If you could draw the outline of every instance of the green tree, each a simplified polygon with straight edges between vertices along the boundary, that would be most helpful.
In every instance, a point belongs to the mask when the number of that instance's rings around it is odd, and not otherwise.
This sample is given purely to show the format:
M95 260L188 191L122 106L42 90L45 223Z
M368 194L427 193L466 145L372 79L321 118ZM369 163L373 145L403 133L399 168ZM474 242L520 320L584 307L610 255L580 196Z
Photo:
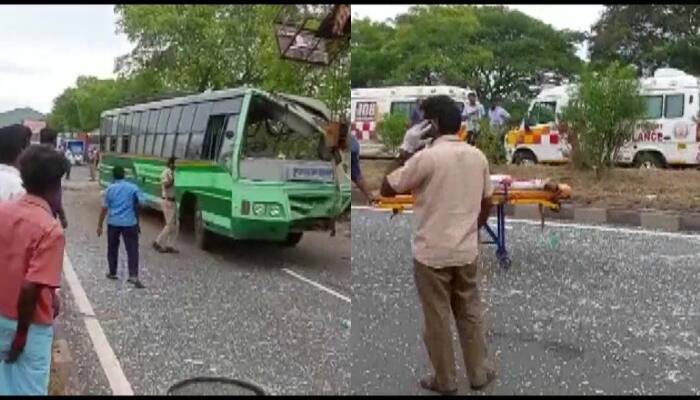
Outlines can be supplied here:
M634 5L607 5L601 17L593 26L590 41L590 49L591 63L605 63L616 61L636 66L642 74L649 75L658 67L674 67L694 75L700 74L700 33L698 29L700 22L700 6L696 4L638 4Z
M403 140L404 135L406 131L408 123L406 116L401 113L391 113L393 114L386 113L377 126L377 133L381 141L389 150L392 154L397 152Z
M406 84L427 85L443 84L474 88L480 98L488 104L494 95L499 95L508 101L519 101L530 95L528 86L533 76L538 76L545 72L552 72L567 77L577 73L583 62L575 55L576 45L584 39L583 33L569 31L558 31L543 22L502 6L479 6L451 5L447 6L418 6L395 18L393 25L370 22L366 20L354 21L352 41L352 86L381 86L393 84Z
M353 87L366 87L381 86L391 78L387 75L387 71L392 71L396 65L396 61L387 50L387 45L393 41L394 28L384 23L371 22L368 18L352 21L351 51L352 55L351 81Z
M584 34L572 31L558 31L539 20L503 6L475 7L475 14L479 24L479 28L473 39L489 52L491 57L482 57L478 60L468 83L476 90L479 98L489 103L495 95L506 97L513 94L526 95L528 91L527 84L530 78L544 71L552 72L568 78L579 71L583 62L576 56L576 45L584 40Z
M592 68L586 68L581 75L580 81L571 94L571 99L568 106L564 108L562 118L568 124L568 139L572 146L574 165L580 168L594 168L598 177L613 164L615 156L620 147L632 137L638 120L642 118L645 110L644 100L639 94L639 84L634 69L628 66L624 67L617 63L613 63L603 70L596 71Z
M276 5L236 5L116 5L115 10L118 15L118 26L136 46L132 52L119 58L117 62L117 70L124 76L131 76L137 72L151 75L160 80L162 86L172 90L200 91L249 85L275 92L284 92L323 99L336 117L344 113L349 104L349 48L340 43L341 51L339 57L328 67L313 66L281 59L278 52L273 21L282 6Z

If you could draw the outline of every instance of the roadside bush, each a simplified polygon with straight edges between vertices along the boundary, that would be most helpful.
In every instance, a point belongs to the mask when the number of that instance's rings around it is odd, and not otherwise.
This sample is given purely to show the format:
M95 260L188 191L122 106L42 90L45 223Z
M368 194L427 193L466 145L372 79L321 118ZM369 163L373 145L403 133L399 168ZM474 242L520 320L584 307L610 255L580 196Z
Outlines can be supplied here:
M408 127L408 123L406 117L400 113L391 114L387 113L377 125L377 133L382 143L389 149L392 154L396 153L403 140L404 135Z
M639 94L639 84L634 69L614 63L604 69L597 71L587 67L581 74L580 82L570 95L569 105L563 110L562 119L568 126L567 138L572 147L572 161L577 168L593 169L599 179L605 170L613 165L615 155L621 146L631 138L638 120L642 118L645 108L644 100Z
M491 127L488 119L483 119L480 123L480 133L477 140L476 146L484 153L491 164L496 164L496 165L505 163L505 149L503 143L503 139L507 129L505 126L501 130L497 130Z

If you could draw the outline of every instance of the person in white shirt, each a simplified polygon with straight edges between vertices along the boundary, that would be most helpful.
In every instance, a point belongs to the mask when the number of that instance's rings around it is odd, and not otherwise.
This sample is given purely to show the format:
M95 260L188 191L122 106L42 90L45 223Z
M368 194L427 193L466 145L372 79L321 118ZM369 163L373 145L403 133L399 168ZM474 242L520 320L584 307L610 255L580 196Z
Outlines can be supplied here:
M71 150L70 149L66 149L64 154L67 160L67 166L66 179L70 181L70 174L71 168L74 163L75 159Z
M4 201L15 200L24 195L26 192L23 186L22 180L17 166L17 162L21 153L30 144L31 130L24 126L18 124L0 128L0 201Z
M499 96L495 96L491 107L488 112L488 116L490 123L491 127L499 131L503 129L504 125L507 123L510 118L510 114L501 106L501 99Z
M479 132L479 126L481 119L485 117L485 111L483 106L477 102L476 95L473 91L468 94L468 102L465 106L462 113L462 120L466 121L468 137L467 142L472 145L475 145Z

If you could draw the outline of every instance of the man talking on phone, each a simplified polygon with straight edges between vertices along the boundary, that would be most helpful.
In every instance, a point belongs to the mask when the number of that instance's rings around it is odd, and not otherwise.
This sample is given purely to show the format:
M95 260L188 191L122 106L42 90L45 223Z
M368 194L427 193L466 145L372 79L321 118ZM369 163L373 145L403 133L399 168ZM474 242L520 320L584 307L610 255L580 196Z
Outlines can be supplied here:
M477 277L478 231L486 222L490 212L492 192L488 160L480 150L461 141L457 136L461 123L460 112L454 101L447 96L432 96L424 101L425 118L433 124L430 134L435 138L430 147L416 153L401 167L385 177L381 189L382 196L392 197L398 194L412 193L414 198L414 214L416 230L413 244L416 287L423 310L425 327L424 340L435 374L422 379L419 384L425 389L444 394L454 393L457 389L455 362L450 329L450 315L454 316L462 349L467 375L473 390L482 389L495 379L495 372L489 360L481 313L481 301Z

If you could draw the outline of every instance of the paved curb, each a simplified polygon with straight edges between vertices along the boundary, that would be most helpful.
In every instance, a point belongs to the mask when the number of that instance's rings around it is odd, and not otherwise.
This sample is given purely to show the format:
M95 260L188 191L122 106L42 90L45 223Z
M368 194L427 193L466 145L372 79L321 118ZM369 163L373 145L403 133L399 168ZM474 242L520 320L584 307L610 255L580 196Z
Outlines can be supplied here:
M651 209L633 210L614 208L601 208L580 206L571 204L562 204L561 209L557 212L544 208L545 223L549 220L570 221L578 223L622 226L627 227L639 227L644 229L671 232L677 232L700 233L700 213L686 213L657 210ZM506 205L505 212L507 216L519 219L540 220L539 209L537 205L520 205L516 206ZM364 197L353 187L352 205L366 205ZM491 214L495 216L495 206Z
M70 378L73 361L71 355L67 340L64 339L65 336L59 321L54 326L54 340L52 348L52 358L50 374L50 391L49 395L67 395L66 390Z

